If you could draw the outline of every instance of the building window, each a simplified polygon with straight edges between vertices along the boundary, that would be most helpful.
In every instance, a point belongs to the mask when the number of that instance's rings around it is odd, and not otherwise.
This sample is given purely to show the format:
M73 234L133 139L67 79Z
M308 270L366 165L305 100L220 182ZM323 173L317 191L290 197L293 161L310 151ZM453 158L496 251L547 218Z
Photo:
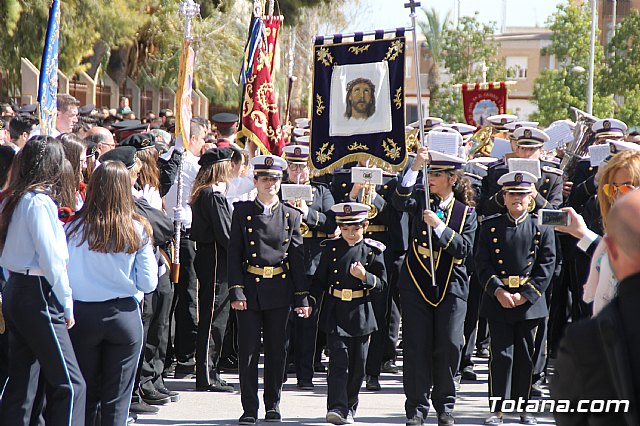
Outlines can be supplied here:
M408 56L405 56L405 78L411 78L412 74L411 69L412 71L412 58Z
M507 75L508 79L513 80L526 80L527 76L528 62L528 57L507 57L506 60Z

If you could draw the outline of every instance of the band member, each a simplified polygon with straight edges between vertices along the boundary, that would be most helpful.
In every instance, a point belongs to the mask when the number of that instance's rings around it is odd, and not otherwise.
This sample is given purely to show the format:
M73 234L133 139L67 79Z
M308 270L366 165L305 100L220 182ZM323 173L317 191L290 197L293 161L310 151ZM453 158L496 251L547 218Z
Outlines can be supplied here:
M0 224L0 267L10 275L3 289L3 311L9 335L8 363L10 367L8 380L4 388L0 408L0 424L30 425L30 417L38 418L40 413L32 413L39 374L47 382L47 422L53 424L84 425L85 395L86 387L74 353L68 331L75 324L72 295L67 272L68 252L64 231L58 218L57 197L61 190L57 187L65 158L61 143L45 135L31 138L16 157L8 187L2 197Z
M288 166L287 170L289 182L293 184L310 184L313 196L313 201L295 200L288 200L294 206L302 212L302 233L304 244L306 278L309 285L319 263L321 250L321 242L335 232L336 228L335 215L331 208L335 203L328 186L315 182L310 182L310 171L307 165L309 154L309 147L297 145L290 145L284 148L285 156ZM297 387L301 389L313 389L314 359L316 352L316 340L318 329L318 322L319 308L314 310L309 320L294 316L292 336L293 340L297 382Z
M305 278L303 241L300 231L301 213L294 208L280 203L278 196L282 177L287 165L283 159L270 155L261 155L252 159L257 196L256 200L236 203L233 215L228 256L228 266L231 307L236 310L238 327L238 346L241 399L244 412L239 420L239 424L255 424L258 412L258 366L261 332L264 337L264 401L266 412L265 421L281 421L279 406L286 356L286 326L292 303L298 316L309 317L311 310L307 301L308 292Z
M383 371L397 374L398 368L395 364L400 317L396 284L407 247L408 235L408 217L391 206L391 200L398 182L397 173L384 173L382 185L355 183L351 183L352 167L359 164L354 163L342 170L335 172L332 184L332 190L335 199L344 202L360 202L371 206L368 216L370 223L364 236L378 240L387 247L384 253L388 286L380 292L372 295L372 301L378 323L378 330L372 333L366 368L366 390L380 391L379 375ZM358 165L363 167L367 164L362 162Z
M318 301L324 295L320 318L320 328L327 333L328 345L330 351L329 370L327 378L328 388L326 420L333 424L342 424L353 423L359 400L358 395L363 382L370 334L377 329L377 325L370 296L371 292L380 292L386 285L386 274L383 253L385 247L377 241L363 238L368 225L367 214L371 207L358 203L341 203L332 207L341 230L341 239L326 240L315 276L313 278L313 291Z
M235 139L237 131L237 126L239 119L238 115L231 113L218 113L213 116L212 119L215 126L215 134L217 139L215 143L217 148L226 148L235 146Z
M468 278L463 260L472 254L473 243L477 224L471 185L464 177L462 169L465 160L453 156L430 151L423 147L419 149L415 161L394 194L394 205L400 210L408 212L412 218L412 229L409 248L398 283L402 306L404 365L403 381L406 398L405 407L408 425L422 425L426 420L429 408L429 397L438 415L438 425L453 425L454 420L451 414L454 408L456 395L454 379L458 369L463 343L463 330L468 292ZM429 175L429 188L433 198L430 206L426 206L424 190L415 187L418 175L430 153L431 159L428 169ZM431 234L435 271L430 270L428 234L431 229ZM435 272L436 286L432 285L431 275Z
M484 289L480 312L489 321L491 355L489 366L489 390L493 415L484 422L489 425L502 424L502 403L503 399L517 400L521 398L528 400L530 396L530 387L532 376L535 333L541 319L548 315L547 301L544 294L550 283L555 266L555 240L553 228L538 225L536 216L529 213L527 208L534 196L535 175L525 172L511 172L502 176L498 182L504 193L504 203L507 209L506 213L485 218L480 231L475 260L479 281ZM522 424L537 424L536 418L522 412L520 418Z
M225 194L231 174L231 160L233 153L232 148L214 148L201 155L199 162L200 168L194 182L190 201L193 215L191 239L197 242L196 254L194 264L199 283L198 300L198 331L196 349L196 390L204 391L233 392L234 388L221 379L218 364L229 315L230 307L228 286L227 257L231 224L231 209Z

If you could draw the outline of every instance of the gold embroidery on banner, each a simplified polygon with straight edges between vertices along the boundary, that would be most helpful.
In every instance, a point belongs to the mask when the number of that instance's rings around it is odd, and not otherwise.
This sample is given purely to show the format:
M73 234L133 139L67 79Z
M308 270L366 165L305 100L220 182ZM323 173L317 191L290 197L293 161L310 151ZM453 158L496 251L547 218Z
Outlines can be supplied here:
M401 149L391 138L387 138L382 144L386 156L391 159L394 160L398 159L401 155Z
M368 43L367 45L361 46L352 46L348 48L349 52L354 53L352 54L358 55L368 50L370 46Z
M394 99L393 101L396 107L396 109L400 109L402 106L402 97L401 99L402 93L402 87L400 87L396 90Z
M317 105L316 108L316 115L320 116L323 112L326 107L323 102L323 100L320 94L316 94Z
M267 124L268 122L266 114L261 111L257 110L252 112L251 111L250 116L256 127L260 128L264 133L267 133Z
M259 105L267 112L274 113L278 111L278 107L276 103L268 101L268 95L274 92L274 89L272 83L264 82L257 91L257 97Z
M333 62L333 57L330 52L328 48L324 47L321 47L316 51L317 55L317 60L321 62L323 65L327 66L331 66Z
M362 150L367 151L369 150L369 147L365 145L358 142L354 142L350 145L349 145L347 149L350 151Z
M391 61L397 59L400 53L403 53L404 45L404 43L400 40L394 40L388 50L384 60Z
M330 160L334 150L335 146L333 145L330 147L326 153L324 151L328 148L329 144L329 142L325 142L322 146L317 152L316 154L316 158L319 163L322 164Z

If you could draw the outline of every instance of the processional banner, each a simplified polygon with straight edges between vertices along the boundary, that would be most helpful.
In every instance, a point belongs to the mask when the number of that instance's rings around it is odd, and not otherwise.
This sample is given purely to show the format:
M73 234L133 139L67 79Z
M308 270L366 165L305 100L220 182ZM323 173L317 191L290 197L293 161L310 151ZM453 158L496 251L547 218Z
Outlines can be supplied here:
M466 83L462 84L463 105L465 119L468 124L481 127L487 123L486 118L493 115L504 114L506 110L507 91L505 82L493 82L489 83Z

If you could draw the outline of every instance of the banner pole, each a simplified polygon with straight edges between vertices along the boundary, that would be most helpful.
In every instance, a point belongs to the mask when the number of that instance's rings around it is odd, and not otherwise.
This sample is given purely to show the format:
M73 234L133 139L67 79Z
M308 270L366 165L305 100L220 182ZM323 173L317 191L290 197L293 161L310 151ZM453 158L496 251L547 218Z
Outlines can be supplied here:
M422 105L422 94L420 76L420 66L418 49L416 25L416 7L420 7L420 3L414 0L410 0L410 2L405 4L405 8L409 8L411 12L410 15L412 27L414 59L415 66L417 107L420 134L420 138L423 148L426 144ZM429 256L432 286L437 287L435 276L434 253L432 239L432 227L427 224ZM427 164L423 164L423 175L425 199L425 203L426 209L430 209L430 194L428 178Z

